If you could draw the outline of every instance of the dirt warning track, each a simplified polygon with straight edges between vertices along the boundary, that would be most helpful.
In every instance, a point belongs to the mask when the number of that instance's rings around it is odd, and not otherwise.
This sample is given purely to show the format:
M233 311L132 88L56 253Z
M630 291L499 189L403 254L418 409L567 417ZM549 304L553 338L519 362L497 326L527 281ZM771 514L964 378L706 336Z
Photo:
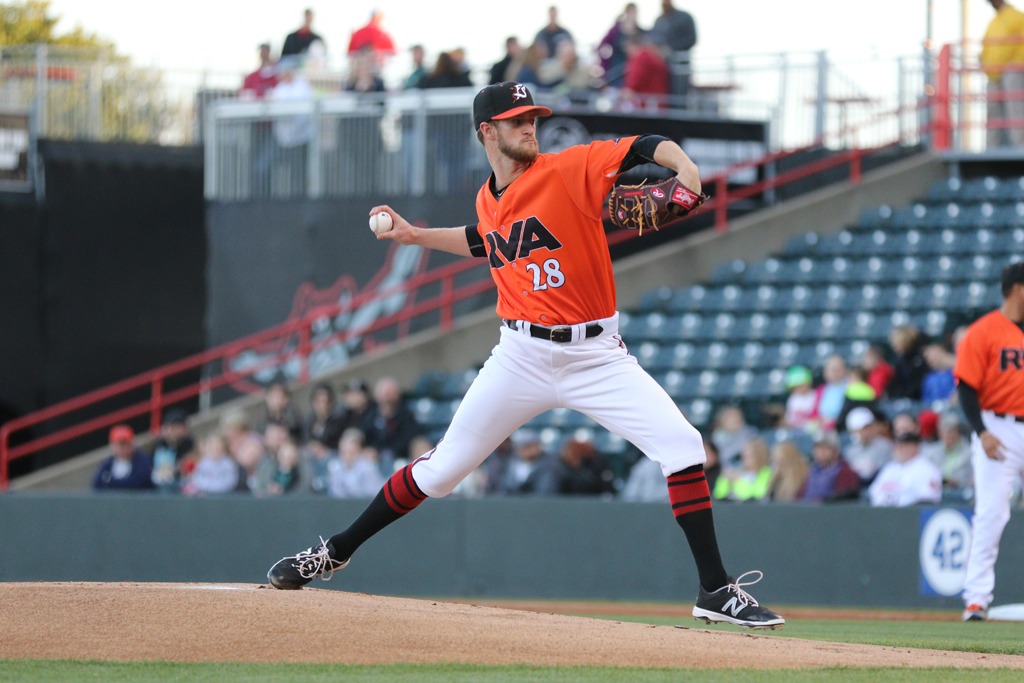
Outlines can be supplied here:
M1024 668L1024 657L911 649L813 641L700 629L627 623L442 602L385 597L325 590L279 591L255 585L97 583L0 583L0 658L49 658L127 660L282 662L327 662L369 664L450 662L454 663L732 668L796 668L829 666L992 667Z

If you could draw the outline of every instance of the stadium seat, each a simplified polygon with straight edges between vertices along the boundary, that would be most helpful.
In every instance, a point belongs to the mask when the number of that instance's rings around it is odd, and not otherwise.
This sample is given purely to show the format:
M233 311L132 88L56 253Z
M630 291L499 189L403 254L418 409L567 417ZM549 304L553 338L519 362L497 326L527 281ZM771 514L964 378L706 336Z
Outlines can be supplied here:
M725 284L738 282L747 268L747 264L742 260L736 259L720 265L716 267L713 273L713 282L716 284Z
M891 224L893 219L893 210L887 205L882 205L876 208L869 209L862 213L857 224L862 228L872 229L878 227L887 226Z
M951 178L934 182L928 191L927 198L930 203L946 203L961 199L961 193L962 183L960 179L956 177L949 177Z
M704 308L708 289L702 285L694 285L674 292L669 301L666 308L668 312L680 314L682 313L698 311Z
M435 398L441 397L441 388L449 373L442 370L437 370L424 373L418 377L412 389L413 394L419 396L429 396Z
M981 178L971 179L964 183L961 192L961 197L964 202L975 203L997 201L1006 201L1000 197L1006 192L1002 189L1000 181L994 177Z
M993 253L998 254L1017 254L1024 253L1024 228L1017 227L995 233L993 243Z
M655 289L644 293L640 298L637 308L637 313L648 313L658 311L666 311L674 295L674 291L668 286Z
M689 402L683 403L678 406L683 414L691 424L699 428L706 427L711 420L713 405L708 399L700 398Z
M908 306L900 306L900 308L921 309L929 309L948 308L953 291L953 289L948 282L937 282L929 286L924 286L917 289L911 298Z
M477 369L470 369L462 372L454 373L448 376L444 381L440 390L440 397L448 399L457 398L464 396L469 387L475 379L478 373Z
M789 257L798 257L815 254L819 243L821 239L817 233L813 232L808 232L792 238L787 241L784 252Z
M947 333L952 331L947 329L948 323L948 313L944 310L932 310L915 314L911 318L911 323L929 337L936 339L941 339L945 337Z
M1003 202L1019 202L1024 201L1024 176L1019 178L1007 179L1003 180L1000 184L998 195L999 200Z

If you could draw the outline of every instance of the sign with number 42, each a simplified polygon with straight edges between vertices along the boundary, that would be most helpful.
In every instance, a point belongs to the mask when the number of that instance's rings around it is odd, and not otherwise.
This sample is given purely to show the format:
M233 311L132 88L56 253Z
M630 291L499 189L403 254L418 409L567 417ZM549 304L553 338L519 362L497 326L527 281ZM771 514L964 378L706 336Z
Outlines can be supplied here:
M920 578L920 586L921 594L927 596L956 596L962 591L966 570L966 563L971 541L971 523L968 515L958 509L946 508L921 511L921 526L919 552L921 573Z

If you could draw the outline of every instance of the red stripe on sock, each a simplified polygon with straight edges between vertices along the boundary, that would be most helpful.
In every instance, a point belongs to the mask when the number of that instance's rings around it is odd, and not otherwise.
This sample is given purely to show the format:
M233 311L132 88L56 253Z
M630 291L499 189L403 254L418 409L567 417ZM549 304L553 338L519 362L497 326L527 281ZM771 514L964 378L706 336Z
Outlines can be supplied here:
M686 475L674 475L669 478L669 495L675 517L700 510L711 508L710 491L703 471Z
M384 487L385 498L387 502L396 512L404 514L412 510L425 500L427 496L421 491L412 478L410 466L406 466L394 474L386 483Z

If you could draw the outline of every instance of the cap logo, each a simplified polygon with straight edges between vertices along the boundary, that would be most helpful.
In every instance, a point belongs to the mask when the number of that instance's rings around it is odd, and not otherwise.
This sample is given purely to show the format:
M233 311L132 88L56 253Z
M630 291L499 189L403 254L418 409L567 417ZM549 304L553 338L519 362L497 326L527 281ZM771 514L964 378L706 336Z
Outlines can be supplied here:
M524 99L528 97L528 94L524 85L520 84L516 84L514 87L512 97L513 95L513 102L517 101L520 99Z

